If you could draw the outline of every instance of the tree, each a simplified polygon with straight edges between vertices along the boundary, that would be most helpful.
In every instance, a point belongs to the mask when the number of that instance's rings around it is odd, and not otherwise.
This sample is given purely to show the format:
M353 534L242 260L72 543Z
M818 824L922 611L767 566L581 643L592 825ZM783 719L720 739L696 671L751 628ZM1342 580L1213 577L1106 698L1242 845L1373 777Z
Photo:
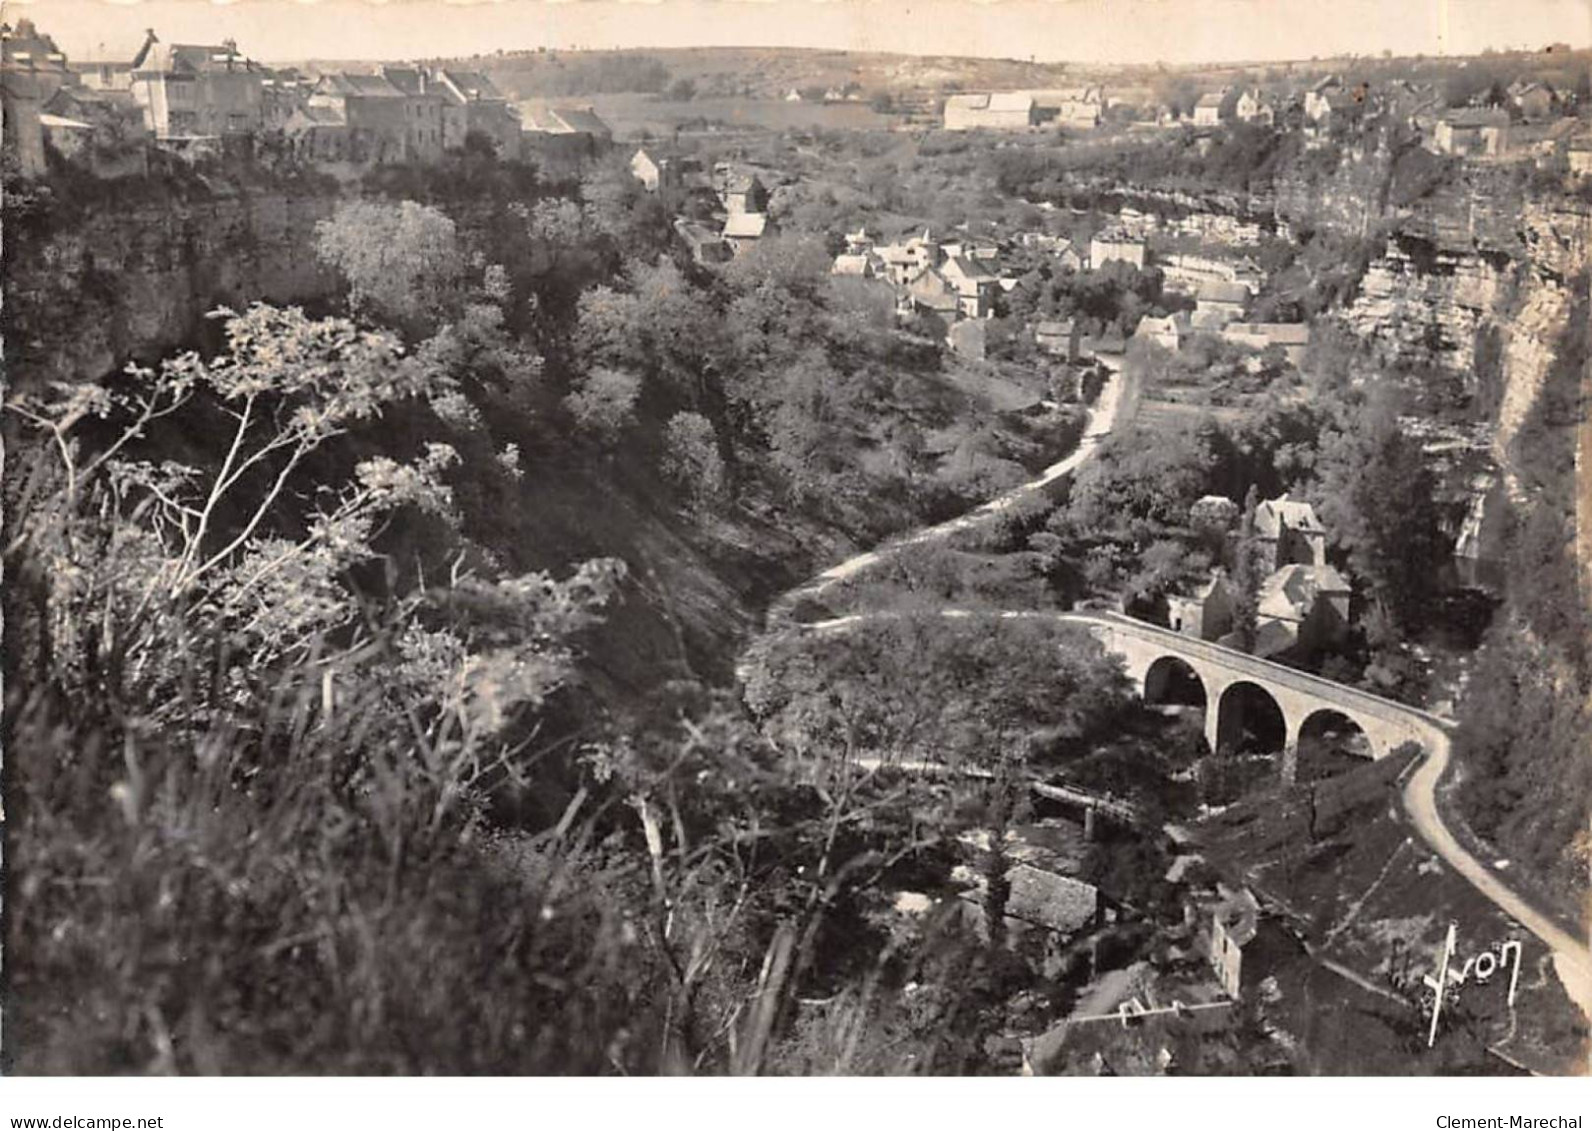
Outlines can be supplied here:
M427 329L446 314L458 299L465 265L453 221L436 209L407 200L396 204L378 201L358 200L342 203L330 219L317 224L317 253L322 262L338 270L349 283L349 306L355 313L406 329Z
M694 504L712 502L722 497L726 490L725 471L712 423L705 417L697 413L681 412L671 417L666 428L664 473L676 484L687 491Z
M1393 636L1421 626L1434 579L1447 553L1435 494L1436 482L1418 442L1404 433L1390 397L1380 393L1322 440L1314 494L1332 542L1345 554L1351 572L1368 587L1378 615Z
M697 84L689 78L682 77L671 83L667 91L667 97L670 101L679 102L688 102L695 98L697 91Z
M592 435L606 446L613 446L627 426L633 422L635 405L641 391L641 379L632 373L617 369L599 367L590 371L563 401L564 407L571 413L578 427Z
M1258 490L1252 485L1247 493L1234 550L1234 600L1233 629L1238 649L1251 653L1255 651L1258 629L1259 589L1263 579L1264 566L1261 547L1255 532L1255 512L1258 505Z

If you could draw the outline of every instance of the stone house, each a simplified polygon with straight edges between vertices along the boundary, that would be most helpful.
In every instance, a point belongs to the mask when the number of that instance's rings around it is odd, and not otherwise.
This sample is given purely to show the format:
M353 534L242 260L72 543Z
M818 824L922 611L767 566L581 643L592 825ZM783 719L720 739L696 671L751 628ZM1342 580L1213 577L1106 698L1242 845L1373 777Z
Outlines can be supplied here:
M938 314L950 321L960 316L962 311L962 298L955 285L936 268L930 267L922 270L911 279L906 287L906 296L913 308Z
M346 162L352 160L350 134L342 103L307 104L294 111L282 128L295 156L304 161L326 164Z
M1152 342L1162 348L1174 352L1180 348L1181 336L1179 324L1174 316L1169 315L1162 317L1146 316L1140 319L1134 333L1136 339Z
M655 192L676 186L679 181L679 164L667 156L650 152L644 147L638 149L632 157L629 164L632 173L647 192Z
M755 172L731 175L724 183L721 193L721 200L727 213L734 215L740 213L766 213L769 203L769 192Z
M1184 593L1167 595L1168 626L1175 631L1203 640L1216 641L1232 630L1235 607L1232 591L1224 571L1217 568L1205 582Z
M1090 241L1089 266L1096 271L1111 261L1127 262L1139 270L1145 266L1145 242L1117 229L1109 229L1098 233Z
M1220 337L1231 343L1262 351L1273 344L1282 348L1290 364L1296 367L1302 364L1310 339L1310 326L1304 323L1232 323L1222 329Z
M1098 85L1032 92L1035 110L1036 125L1052 121L1062 128L1087 129L1096 127L1100 122L1106 103L1104 92Z
M1062 321L1041 321L1035 326L1034 335L1036 345L1045 352L1071 360L1075 359L1077 348L1077 329L1072 319Z
M1202 127L1219 125L1222 119L1222 108L1225 94L1218 92L1209 92L1200 96L1193 107L1193 125Z
M1040 124L1040 114L1033 95L1028 92L1019 91L978 94L961 94L948 97L945 104L943 117L945 130L952 131L980 129L1005 130L1025 130Z
M62 88L75 82L77 77L69 70L66 58L50 36L39 32L31 20L23 18L13 27L0 24L0 110L3 114L4 146L16 159L18 171L24 176L39 176L45 171L45 126L41 118L46 103Z
M264 125L264 69L241 54L231 40L221 45L163 44L152 30L132 63L130 88L137 102L143 107L147 126L157 139L207 137L258 132Z
M1284 566L1268 576L1259 587L1257 617L1262 630L1256 649L1257 654L1264 656L1290 651L1308 654L1340 642L1349 627L1351 591L1347 581L1330 565L1307 565L1294 563Z
M609 150L612 144L612 131L589 107L557 108L544 105L533 105L526 108L518 120L521 124L517 153L523 158L536 160L542 167L574 172ZM683 182L684 165L674 159L660 158L663 163L660 183L666 191Z
M443 123L444 96L427 70L411 67L383 66L381 75L402 94L406 158L413 161L434 162L439 160L444 152Z
M1199 285L1196 295L1196 306L1192 319L1193 326L1200 329L1220 329L1229 323L1242 318L1250 296L1248 288L1240 283L1217 280L1207 280Z
M1526 121L1535 121L1543 119L1551 115L1554 109L1556 98L1554 91L1544 84L1536 81L1518 80L1508 88L1508 94L1513 105L1519 109Z
M726 218L721 237L730 247L734 255L739 256L750 250L769 231L767 214L750 212L732 212Z
M948 257L939 270L944 279L952 286L958 295L961 313L964 317L981 319L991 317L993 313L993 301L998 288L997 278L966 258L954 255Z
M1286 492L1275 499L1262 501L1257 504L1254 516L1255 536L1262 548L1265 569L1269 572L1278 570L1287 564L1326 565L1325 548L1326 532L1308 501L1292 499Z
M443 149L449 150L461 147L470 132L490 138L497 152L513 156L521 152L522 123L519 115L488 77L479 72L439 68L433 76L438 92L443 96Z
M409 101L402 92L381 74L331 73L322 76L307 101L307 107L320 113L308 113L295 121L292 130L296 138L304 138L306 129L323 131L340 125L346 132L341 159L355 162L394 163L409 160ZM317 144L328 144L324 131Z
M1501 109L1469 107L1447 111L1438 117L1433 134L1433 144L1439 153L1464 156L1500 156L1507 150L1510 121L1507 113Z

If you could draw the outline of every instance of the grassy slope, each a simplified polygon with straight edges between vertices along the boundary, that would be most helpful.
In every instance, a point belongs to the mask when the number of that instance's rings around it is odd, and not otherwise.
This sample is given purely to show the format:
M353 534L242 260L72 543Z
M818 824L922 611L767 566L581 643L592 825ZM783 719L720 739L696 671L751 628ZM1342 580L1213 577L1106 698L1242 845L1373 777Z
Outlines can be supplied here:
M1513 1017L1505 1004L1505 979L1496 976L1487 987L1473 984L1461 991L1461 1006L1433 1054L1407 1047L1411 1019L1394 1004L1305 962L1284 978L1283 1014L1323 1059L1322 1072L1378 1072L1378 1057L1389 1053L1420 1070L1499 1072L1507 1067L1484 1051L1487 1045L1540 1072L1566 1072L1579 1063L1574 1051L1586 1042L1586 1026L1549 971L1547 950L1448 868L1413 833L1399 803L1396 782L1403 760L1388 759L1311 786L1275 787L1203 822L1199 830L1207 857L1228 873L1242 876L1271 905L1279 909L1316 953L1381 984L1392 967L1399 946L1407 950L1415 977L1434 970L1449 920L1458 926L1458 952L1463 959L1498 941L1523 936L1523 962ZM1351 1041L1328 1013L1343 994L1368 1021Z

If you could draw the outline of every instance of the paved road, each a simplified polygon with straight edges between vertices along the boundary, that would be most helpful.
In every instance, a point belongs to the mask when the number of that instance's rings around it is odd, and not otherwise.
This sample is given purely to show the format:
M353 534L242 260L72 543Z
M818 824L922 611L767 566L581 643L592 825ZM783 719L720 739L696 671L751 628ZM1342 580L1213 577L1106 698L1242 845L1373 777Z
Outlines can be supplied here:
M1402 800L1417 831L1431 848L1490 901L1536 936L1552 951L1556 974L1568 995L1588 1018L1592 1020L1592 954L1585 939L1576 939L1506 886L1494 871L1470 854L1458 841L1444 823L1437 807L1436 789L1448 765L1451 749L1447 734L1434 729L1433 739L1427 743L1427 757L1406 784Z
M1405 785L1402 801L1418 833L1432 849L1492 903L1532 933L1552 951L1556 973L1569 996L1587 1017L1592 1020L1592 952L1585 939L1576 939L1506 886L1490 868L1469 853L1444 824L1436 803L1436 788L1448 765L1452 744L1443 726L1428 725L1427 756ZM1130 416L1136 396L1118 367L1104 386L1076 449L1066 458L1046 469L1039 477L992 500L968 514L843 561L786 596L790 599L802 595L816 595L911 546L946 538L993 515L1007 512L1042 488L1082 466L1114 428L1125 405ZM813 628L842 630L867 616L846 616ZM1034 614L1014 611L998 615L1019 617ZM947 616L968 615L962 611L947 610Z

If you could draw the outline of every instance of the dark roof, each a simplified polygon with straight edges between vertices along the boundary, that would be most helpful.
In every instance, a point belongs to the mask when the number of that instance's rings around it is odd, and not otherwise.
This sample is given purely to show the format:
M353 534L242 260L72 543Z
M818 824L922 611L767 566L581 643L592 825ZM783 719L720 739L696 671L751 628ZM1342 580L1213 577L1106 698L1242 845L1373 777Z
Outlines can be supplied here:
M487 76L479 72L455 70L441 70L438 76L452 86L464 98L471 101L489 101L502 102L507 101Z
M396 99L404 97L402 92L383 76L353 73L335 73L322 76L322 86L331 92L347 97L384 98Z
M556 111L558 117L576 132L586 133L601 137L611 136L612 130L595 112L590 106L579 108L562 108Z
M387 66L382 68L382 76L402 93L410 97L418 97L432 92L426 90L423 72L416 68Z

